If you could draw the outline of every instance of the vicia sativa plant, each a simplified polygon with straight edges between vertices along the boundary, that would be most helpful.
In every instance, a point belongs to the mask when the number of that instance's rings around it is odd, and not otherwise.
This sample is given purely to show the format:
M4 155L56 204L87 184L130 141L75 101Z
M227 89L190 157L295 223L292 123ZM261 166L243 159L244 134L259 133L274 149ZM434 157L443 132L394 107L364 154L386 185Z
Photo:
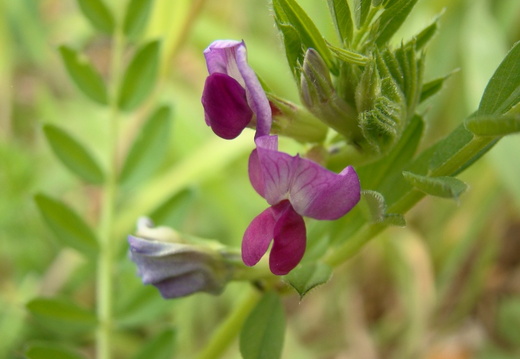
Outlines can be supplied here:
M202 160L210 155L205 147L184 162L167 156L171 129L172 108L163 102L163 81L171 72L172 60L199 10L197 0L186 14L187 19L171 42L145 34L154 0L132 0L111 8L101 0L76 0L79 9L92 28L110 42L109 66L103 74L79 49L62 44L58 51L67 74L78 90L106 119L98 130L110 139L101 161L92 153L98 139L75 137L59 124L45 123L42 131L53 153L99 200L96 209L81 217L66 201L41 193L34 198L44 220L62 244L80 253L95 277L91 303L80 304L56 297L37 297L26 306L38 319L56 316L67 324L67 312L80 321L76 334L84 341L93 341L97 359L125 357L113 349L120 332L131 333L124 340L144 334L149 323L168 312L170 306L183 306L184 297L204 296L201 312L231 293L243 293L226 318L220 312L221 324L209 341L202 344L198 358L221 358L237 337L243 359L281 359L287 320L283 302L295 294L302 302L311 289L318 293L322 284L341 285L330 277L387 228L406 226L406 213L427 195L458 200L469 186L457 176L477 161L503 137L520 131L520 44L514 44L485 87L479 106L452 131L438 141L427 138L425 128L431 125L424 104L449 85L450 74L431 80L424 79L429 47L439 30L440 16L409 39L396 37L418 0L328 0L329 20L336 32L335 37L324 36L297 0L271 0L269 4L285 57L273 52L273 61L287 63L296 97L279 91L256 72L251 58L256 42L239 39L212 39L200 56L208 71L200 79L200 119L193 126L207 131L215 144L213 158L238 149L230 161L246 177L250 192L231 202L235 213L248 213L247 223L236 220L240 237L231 243L218 232L200 235L175 224L191 206L189 185L202 182L201 177L215 175L236 181L233 174ZM187 319L174 330L169 326L153 331L154 339L131 354L135 357L174 358L174 338L191 325ZM153 175L167 168L175 168L168 180L153 182ZM29 358L46 358L44 346L30 347ZM81 358L75 351L53 347L50 352ZM254 200L264 204L261 211L248 214ZM199 226L210 219L202 215L191 219ZM170 184L174 190L161 193ZM229 193L219 196L224 203Z

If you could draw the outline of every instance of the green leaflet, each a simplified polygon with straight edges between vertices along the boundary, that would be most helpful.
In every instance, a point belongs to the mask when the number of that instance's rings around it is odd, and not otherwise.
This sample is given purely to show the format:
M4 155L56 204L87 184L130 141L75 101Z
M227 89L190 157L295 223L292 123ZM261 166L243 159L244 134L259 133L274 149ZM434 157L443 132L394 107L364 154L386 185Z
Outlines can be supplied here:
M95 102L104 105L108 104L108 95L106 86L101 76L90 63L87 58L81 55L76 51L66 46L60 46L59 51L69 76L78 88L88 97Z
M369 58L363 55L356 52L350 50L337 47L328 43L327 45L332 52L335 57L343 62L358 65L366 65L370 60Z
M374 189L385 194L395 188L395 181L388 179L398 174L400 177L401 172L414 156L423 134L424 126L424 122L420 116L415 115L403 132L399 140L389 153L374 163L361 167L357 171L364 188L369 189Z
M160 43L156 40L148 43L143 46L137 51L125 72L119 94L118 104L121 109L126 111L130 111L138 107L150 94L155 84L158 71Z
M281 23L276 21L277 25L283 36L283 38L287 60L292 73L296 81L300 82L301 68L305 54L301 40L300 36L296 30L293 26Z
M243 359L280 359L284 341L285 323L284 312L280 298L276 293L272 292L265 293L260 301L250 314L243 326L240 335L240 349Z
M404 178L411 184L418 189L430 195L439 197L456 199L467 189L467 185L463 182L453 177L441 176L443 177L431 177L418 175L405 171L403 173Z
M36 204L43 218L50 228L61 242L66 245L76 249L81 253L91 257L96 255L98 246L96 236L89 226L69 207L63 203L59 201L42 194L37 194L35 197Z
M173 357L174 350L175 336L176 332L172 329L167 329L162 331L154 337L149 340L146 343L132 359L168 359Z
M422 49L423 48L427 45L437 32L438 30L438 25L439 17L437 17L430 25L423 29L420 33L416 35L412 41L414 41L416 50Z
M154 0L131 0L128 5L125 16L124 20L123 29L126 36L133 39L138 38L146 26L152 7Z
M87 150L79 142L57 126L51 125L44 125L43 130L46 138L54 153L67 168L87 182L94 184L101 184L104 180L104 173L98 164Z
M437 78L428 82L423 83L422 85L421 92L419 98L419 103L421 103L427 99L438 93L442 88L446 80L451 77L451 75L455 72L452 72L442 77L438 78Z
M103 1L99 0L77 0L80 8L84 16L89 20L93 27L102 32L109 34L113 33L115 25L114 18L110 11Z
M31 344L27 349L24 354L25 354L24 358L29 359L84 359L85 357L76 352L72 350L58 345L52 344L45 344L40 343L36 344Z
M418 0L397 0L392 2L392 4L388 6L377 20L377 25L372 28L375 29L375 33L372 38L374 38L377 45L380 46L389 41L390 39L400 27L408 16Z
M331 53L325 41L317 28L310 18L295 0L273 0L273 6L277 23L285 25L291 25L300 37L301 41L305 48L302 50L305 52L307 48L314 48L322 57L332 73L337 74L338 70Z
M514 133L520 132L520 114L515 115L504 115L494 116L490 115L484 116L474 116L465 120L464 124L467 130L471 131L475 136L503 136Z
M353 29L353 21L351 12L350 7L347 0L328 0L328 4L335 27L342 44L345 45L349 43L352 39Z
M517 42L509 52L501 63L488 83L485 90L480 103L477 115L497 115L506 113L520 102L520 42Z
M195 199L195 194L194 190L188 188L179 192L175 192L172 196L159 205L150 215L150 217L156 224L167 225L174 228L177 228L182 225L184 221L192 203Z
M298 293L300 297L300 300L312 289L329 281L332 275L332 268L324 263L314 262L315 263L302 264L290 272L285 278L289 283Z
M72 325L79 325L93 327L96 323L96 317L94 313L86 309L80 307L74 303L65 299L47 298L37 298L30 301L27 305L27 309L32 313L47 320L56 320L62 323L68 323Z
M127 156L122 169L120 177L121 183L128 187L132 187L137 183L150 177L164 160L164 154L167 150L171 129L171 109L167 106L161 106L154 112L143 126L132 146Z
M368 220L374 223L380 223L404 227L406 224L404 217L400 214L391 213L387 213L387 206L384 197L379 192L368 190L364 190L362 193L362 198L363 200L362 205L364 204L368 213L369 213Z
M362 27L364 24L370 9L371 5L371 0L353 0L354 16L355 22L358 29Z

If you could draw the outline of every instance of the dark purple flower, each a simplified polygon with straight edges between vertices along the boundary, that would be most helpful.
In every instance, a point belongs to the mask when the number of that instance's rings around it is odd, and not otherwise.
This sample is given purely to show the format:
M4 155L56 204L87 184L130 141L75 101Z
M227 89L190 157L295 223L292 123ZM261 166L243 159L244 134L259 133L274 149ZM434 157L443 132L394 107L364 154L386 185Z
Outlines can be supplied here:
M202 98L202 102L205 112L205 118L207 125L211 127L215 134L225 139L232 139L238 136L246 126L256 122L256 137L269 134L272 120L270 105L265 93L253 69L248 65L246 49L244 42L229 40L216 40L204 52L209 74L206 80Z
M132 236L127 237L130 247L130 257L137 265L138 273L144 284L151 284L158 288L164 298L174 298L186 296L198 292L207 292L213 294L219 294L231 278L233 269L222 253L214 247L213 243L204 244L196 243L190 243L181 240L179 234L168 228L164 227L152 228L150 221L141 221L137 232L140 237Z
M269 259L269 265L272 272L277 275L285 275L297 265L304 255L306 244L306 231L303 216L321 220L336 220L348 212L360 201L360 184L357 174L351 166L347 167L339 174L330 171L310 160L277 151L278 143L277 136L263 136L256 139L257 148L252 152L249 161L249 177L254 188L271 206L254 219L246 230L242 244L242 259L247 266L254 266L266 252L271 242L273 243Z

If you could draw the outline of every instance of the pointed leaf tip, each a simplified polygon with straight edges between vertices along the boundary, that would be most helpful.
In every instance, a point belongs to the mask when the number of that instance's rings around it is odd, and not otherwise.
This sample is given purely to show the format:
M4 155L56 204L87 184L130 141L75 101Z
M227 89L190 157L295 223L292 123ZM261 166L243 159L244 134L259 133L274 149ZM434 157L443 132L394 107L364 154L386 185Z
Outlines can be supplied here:
M446 198L452 198L457 200L462 193L465 192L468 186L460 180L454 177L433 177L423 176L404 171L403 175L406 180L415 187L429 195Z

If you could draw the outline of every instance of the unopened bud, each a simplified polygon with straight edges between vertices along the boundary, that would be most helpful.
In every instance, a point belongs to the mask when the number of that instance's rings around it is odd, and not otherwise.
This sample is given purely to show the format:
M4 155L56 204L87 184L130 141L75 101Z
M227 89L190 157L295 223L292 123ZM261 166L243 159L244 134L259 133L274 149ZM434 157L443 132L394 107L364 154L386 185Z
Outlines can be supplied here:
M361 133L357 121L357 113L350 105L337 95L334 85L330 76L329 70L324 61L316 50L309 48L306 53L304 59L300 85L301 97L304 104L309 110L313 114L323 122L350 140L355 141L361 137Z

